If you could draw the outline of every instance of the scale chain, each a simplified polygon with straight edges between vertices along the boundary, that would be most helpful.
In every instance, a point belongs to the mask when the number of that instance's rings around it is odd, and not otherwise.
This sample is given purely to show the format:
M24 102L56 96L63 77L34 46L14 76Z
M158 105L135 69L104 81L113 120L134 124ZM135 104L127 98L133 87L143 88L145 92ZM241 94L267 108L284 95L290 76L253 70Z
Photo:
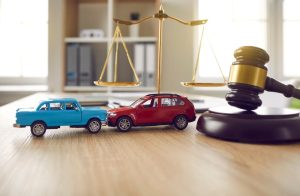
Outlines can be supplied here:
M102 69L102 71L98 80L101 81L103 77L105 71L107 67L109 57L111 54L113 47L113 43L115 42L117 35L117 28L114 33L114 35L111 46L110 47L108 54L105 61L104 65Z
M126 45L123 39L122 34L120 30L118 23L117 25L114 34L111 46L110 45L109 51L104 64L102 71L98 80L101 81L108 64L108 59L112 52L113 46L113 45L116 41L115 61L114 69L115 67L114 74L114 82L118 81L117 80L117 69L118 59L119 41L121 40L123 46L128 60L131 68L134 74L134 76L137 82L139 82L139 79L135 70L130 56Z
M117 71L118 57L119 44L119 40L116 40L116 44L115 57L114 73L114 82L118 81L117 80ZM118 31L117 37L119 37L120 33Z
M121 40L125 51L129 62L131 68L134 74L136 81L139 82L139 79L135 70L130 56L126 45L123 39L122 33L121 32L119 28L119 26L117 26L120 37L119 37Z
M203 40L204 32L205 28L203 25L203 28L199 44L199 47L197 53L197 57L196 62L194 66L194 70L192 80L192 82L195 82L196 80L196 75L198 71L199 63L200 53L201 47ZM215 52L209 39L209 36L208 38L209 46L211 50L218 67L224 81L224 83L227 83L227 81L221 68L220 64L218 60Z
M200 52L203 38L204 30L205 29L203 25L201 37L200 39L199 46L197 54L196 64L194 66L194 71L192 81L195 82L196 78L196 76L199 65Z
M220 71L224 81L224 83L227 83L227 81L221 68L220 64L218 60L215 52L210 41L209 36L208 39L209 45L214 57Z

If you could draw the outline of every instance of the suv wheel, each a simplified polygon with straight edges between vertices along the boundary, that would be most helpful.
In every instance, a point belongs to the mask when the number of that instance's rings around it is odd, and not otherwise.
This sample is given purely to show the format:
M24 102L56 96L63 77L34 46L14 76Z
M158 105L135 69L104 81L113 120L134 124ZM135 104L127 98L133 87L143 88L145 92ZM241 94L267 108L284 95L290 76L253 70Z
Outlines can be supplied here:
M46 127L45 123L44 123L40 121L36 121L38 122L34 122L31 126L31 131L32 135L37 136L35 137L40 137L44 135L46 131Z
M87 128L90 133L98 133L101 129L101 121L97 119L93 119L89 120L89 121L87 125Z
M186 117L187 116L181 115L177 116L176 116L173 122L174 125L176 129L181 130L185 129L186 128L188 124L188 121Z
M124 116L122 117L120 117L117 122L117 127L119 131L125 132L130 130L132 126L132 119L131 121L130 117Z

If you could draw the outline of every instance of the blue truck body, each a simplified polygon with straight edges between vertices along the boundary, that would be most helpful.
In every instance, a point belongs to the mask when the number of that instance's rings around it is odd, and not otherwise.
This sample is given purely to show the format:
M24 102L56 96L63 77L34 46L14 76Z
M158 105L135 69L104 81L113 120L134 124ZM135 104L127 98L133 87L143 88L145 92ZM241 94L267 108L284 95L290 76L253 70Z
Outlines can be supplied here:
M80 103L76 99L70 98L64 98L62 99L51 99L44 101L40 102L36 108L21 108L17 109L16 114L16 124L14 124L14 127L21 127L32 126L36 122L41 122L45 125L47 129L55 128L59 128L60 126L81 127L87 127L90 120L94 119L98 120L101 124L106 124L107 111L99 107L81 107Z

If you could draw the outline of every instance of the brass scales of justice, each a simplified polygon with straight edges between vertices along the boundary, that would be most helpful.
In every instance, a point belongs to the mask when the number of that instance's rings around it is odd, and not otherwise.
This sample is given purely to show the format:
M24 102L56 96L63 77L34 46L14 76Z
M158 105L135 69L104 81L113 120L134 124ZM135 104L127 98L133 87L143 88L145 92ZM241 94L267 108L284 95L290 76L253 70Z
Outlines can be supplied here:
M136 25L147 21L151 19L159 19L159 30L157 54L157 81L156 85L158 94L160 93L161 79L162 54L162 49L163 35L162 37L163 29L163 24L165 19L171 19L184 25L191 26L197 26L206 24L207 20L184 21L175 17L166 14L161 3L160 7L158 12L151 16L149 16L137 21L130 21L117 19L113 19L116 24L116 28L113 37L112 43L110 47L100 75L98 81L94 81L94 84L98 86L115 87L131 87L138 86L142 83L140 82L128 51L127 47L125 43L119 26L120 24L127 25ZM118 64L118 60L119 42L121 41L124 49L131 69L134 75L135 82L118 82L117 79ZM215 87L226 86L227 82L219 64L218 65L223 78L224 82L220 83L210 83L196 82L196 75L198 70L199 64L199 59L201 46L204 30L204 25L203 28L199 45L196 62L193 68L192 82L181 82L182 85L186 87ZM114 74L113 81L103 81L103 77L108 64L109 58L113 50L114 43L116 44L115 51Z

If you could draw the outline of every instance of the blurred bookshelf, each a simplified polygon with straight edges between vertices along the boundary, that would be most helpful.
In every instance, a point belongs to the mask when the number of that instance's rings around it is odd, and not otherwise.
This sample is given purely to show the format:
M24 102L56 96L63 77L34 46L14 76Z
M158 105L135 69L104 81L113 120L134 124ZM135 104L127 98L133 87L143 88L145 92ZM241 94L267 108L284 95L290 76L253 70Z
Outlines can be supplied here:
M111 88L94 86L93 81L97 81L103 66L110 44L111 46L115 25L112 18L121 18L129 21L131 13L138 13L141 18L151 15L158 9L159 0L65 0L64 17L64 34L63 39L64 53L62 62L64 68L62 89L66 92L87 92L89 91L102 92L112 91L117 92L125 91L123 92L156 91L154 80L156 69L156 58L157 24L153 21L143 24L139 28L139 32L138 36L134 36L130 35L130 30L128 26L120 25L124 40L128 48L129 52L134 64L140 73L138 75L142 83L141 87L131 88ZM133 74L131 71L124 52L120 45L119 59L118 78L122 81L133 81ZM114 57L109 60L104 79L106 81L112 81L113 75L113 71ZM81 32L87 29L98 29L102 31L102 36L98 36L84 37L80 36ZM147 82L145 77L149 61L151 65L149 77L153 77L151 82ZM144 55L138 55L142 53L137 51L141 45L144 45ZM147 48L153 49L147 56ZM136 65L136 62L140 62L140 65ZM112 56L115 56L113 51ZM153 55L153 58L148 55ZM146 57L151 58L147 60Z

